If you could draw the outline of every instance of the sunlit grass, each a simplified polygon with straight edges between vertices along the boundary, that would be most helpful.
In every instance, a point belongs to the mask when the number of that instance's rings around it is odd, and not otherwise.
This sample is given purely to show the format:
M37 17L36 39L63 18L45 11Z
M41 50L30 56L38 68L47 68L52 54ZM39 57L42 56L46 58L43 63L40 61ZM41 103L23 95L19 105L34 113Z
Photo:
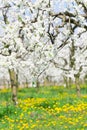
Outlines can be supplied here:
M87 130L87 96L85 92L83 92L84 88L82 91L83 93L81 98L78 98L76 95L75 89L69 89L61 87L42 87L38 89L36 88L29 88L19 89L18 95L19 99L19 103L18 106L14 107L12 104L10 97L11 97L11 92L7 90L7 93L2 90L1 93L0 97L1 99L0 104L1 102L0 109L0 130ZM7 96L7 98L4 97ZM8 97L8 101L7 99Z

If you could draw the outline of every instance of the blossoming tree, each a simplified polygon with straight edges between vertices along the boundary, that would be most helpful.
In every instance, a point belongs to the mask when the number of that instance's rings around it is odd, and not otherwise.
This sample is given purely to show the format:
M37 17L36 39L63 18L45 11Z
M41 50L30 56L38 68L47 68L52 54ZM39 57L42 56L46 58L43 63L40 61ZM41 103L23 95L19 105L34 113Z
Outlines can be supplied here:
M65 0L61 0L61 4L59 0L34 0L36 1L30 0L7 0L0 0L0 26L1 30L0 39L0 54L3 59L3 63L1 59L0 64L0 65L4 66L8 68L11 82L12 94L12 98L15 104L17 104L17 89L18 85L17 83L18 78L17 73L20 68L24 68L24 66L29 67L30 72L32 76L32 78L35 77L36 79L48 68L51 63L53 63L57 56L58 57L59 57L61 64L57 65L62 69L61 67L62 65L66 65L66 60L65 60L67 56L64 58L65 57L63 56L68 54L65 50L64 52L64 47L68 47L72 48L73 46L72 42L73 40L78 42L78 36L80 37L84 35L85 36L86 36L87 24L87 17L86 13L87 9L87 2L79 0L70 0L72 1ZM70 60L71 63L67 62L68 71L73 68L74 64L74 62L72 67L72 57ZM73 56L74 57L79 57L78 54L80 53L79 48ZM82 72L82 69L81 69L84 57L83 58L81 54L82 60L80 67L78 72ZM86 44L82 49L84 52L85 56L86 52L84 48L86 48ZM78 58L76 58L75 64L76 64L78 68ZM60 53L61 49L64 54L64 55ZM78 28L80 29L79 33L77 33ZM57 11L58 4L60 6ZM73 72L75 75L74 71L77 69L73 69ZM81 41L80 40L79 46L81 45ZM72 49L71 49L71 53L73 52ZM72 76L74 75L71 72ZM64 64L61 63L64 62ZM62 7L63 4L63 9ZM75 52L75 47L74 50Z

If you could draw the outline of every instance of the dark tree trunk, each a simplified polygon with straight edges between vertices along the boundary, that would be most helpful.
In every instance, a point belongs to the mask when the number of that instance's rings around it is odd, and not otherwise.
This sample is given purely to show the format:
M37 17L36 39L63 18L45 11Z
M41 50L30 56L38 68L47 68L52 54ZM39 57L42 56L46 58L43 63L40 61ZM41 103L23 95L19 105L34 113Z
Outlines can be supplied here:
M38 80L36 82L36 87L39 88L40 86L40 84Z
M77 96L80 97L81 97L81 93L79 81L80 80L76 79L76 86Z
M70 89L72 85L72 80L70 76L69 78L68 85Z
M78 97L81 97L81 92L79 79L80 74L79 73L75 75L75 82L77 94Z
M12 70L9 70L10 80L11 84L12 96L12 100L15 105L17 105L18 104L17 97L18 83L18 76L15 72L13 68Z

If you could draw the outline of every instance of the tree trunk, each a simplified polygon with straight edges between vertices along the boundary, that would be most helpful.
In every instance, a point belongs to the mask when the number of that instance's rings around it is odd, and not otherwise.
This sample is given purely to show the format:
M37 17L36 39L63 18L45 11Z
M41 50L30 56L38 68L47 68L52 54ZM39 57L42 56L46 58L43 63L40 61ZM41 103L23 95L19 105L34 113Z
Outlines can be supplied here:
M36 87L39 88L40 86L38 79L36 82Z
M63 87L69 88L68 80L67 77L64 76L63 79L64 77L64 84L65 86Z
M79 79L80 78L76 77L75 81L77 94L78 97L81 97L81 92L80 88Z
M77 96L80 97L81 97L81 95L80 84L79 77L80 79L80 74L82 70L82 65L79 69L78 73L74 75L75 77L76 88L77 92Z
M26 79L25 87L28 88L28 80Z
M3 86L5 90L6 88L6 83L4 78L3 80Z
M18 79L17 75L14 70L14 69L10 70L9 69L10 80L11 84L12 96L12 100L15 105L19 104L18 103L17 99L17 95L18 83Z
M69 78L69 82L68 85L70 89L72 85L72 80L70 76Z

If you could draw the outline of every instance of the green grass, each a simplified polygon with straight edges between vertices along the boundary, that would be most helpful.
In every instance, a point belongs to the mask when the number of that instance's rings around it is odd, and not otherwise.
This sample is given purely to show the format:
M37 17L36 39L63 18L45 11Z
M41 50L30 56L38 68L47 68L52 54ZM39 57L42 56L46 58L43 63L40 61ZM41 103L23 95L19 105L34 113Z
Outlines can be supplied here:
M87 87L85 86L81 87L82 97L80 98L77 97L75 88L68 89L61 86L62 87L49 87L31 88L27 88L19 89L18 94L18 98L19 102L18 106L14 106L12 103L11 98L11 92L10 90L6 90L5 92L2 90L0 90L0 130L87 130Z

